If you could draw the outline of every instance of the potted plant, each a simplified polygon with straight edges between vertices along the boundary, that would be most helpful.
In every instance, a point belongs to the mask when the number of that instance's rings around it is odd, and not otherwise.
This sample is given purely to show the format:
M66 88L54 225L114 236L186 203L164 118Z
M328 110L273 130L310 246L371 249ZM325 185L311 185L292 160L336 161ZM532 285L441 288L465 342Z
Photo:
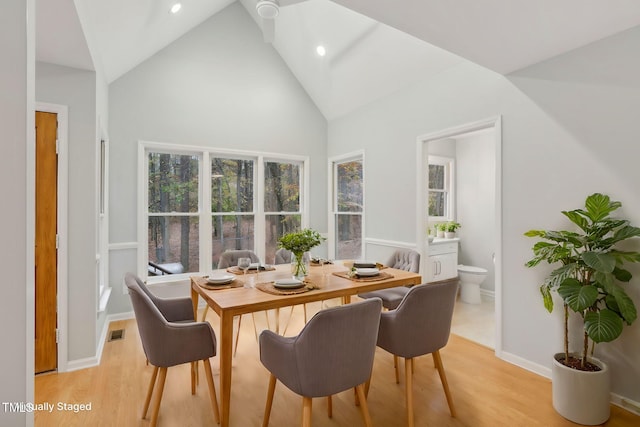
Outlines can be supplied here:
M319 245L326 239L320 235L317 231L308 228L300 231L286 234L281 237L278 241L278 247L288 250L292 253L292 273L294 277L302 280L308 273L309 263L310 257L308 253L311 249Z
M442 223L437 224L433 227L436 229L436 237L441 238L443 238L446 230L446 223L444 222Z
M454 238L456 233L456 230L462 226L458 223L454 221L450 221L446 223L445 224L445 238Z
M640 235L640 228L631 226L628 220L612 218L610 214L622 206L619 201L611 201L609 196L596 193L586 197L585 208L561 212L577 227L577 231L560 231L530 230L524 235L543 239L533 244L534 257L526 263L526 267L534 267L544 261L557 267L544 280L540 288L545 308L551 313L554 307L553 294L557 293L562 300L564 312L564 352L554 355L552 370L553 406L562 416L577 423L589 425L601 424L609 418L609 374L607 365L592 356L596 343L613 341L621 335L624 324L630 325L637 317L636 307L622 286L630 282L632 275L625 267L625 263L640 262L640 252L624 251L616 247L619 243ZM583 338L579 353L571 353L569 342L569 313L576 313L581 320ZM580 380L570 379L574 376L580 376Z

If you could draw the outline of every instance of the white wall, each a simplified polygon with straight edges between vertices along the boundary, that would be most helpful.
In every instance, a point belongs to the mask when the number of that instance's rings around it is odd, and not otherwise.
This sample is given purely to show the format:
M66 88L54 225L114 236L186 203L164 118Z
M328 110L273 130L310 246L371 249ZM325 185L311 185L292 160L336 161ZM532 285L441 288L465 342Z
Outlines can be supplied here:
M367 213L367 237L411 242L415 239L416 209L416 140L418 136L500 115L503 119L502 169L503 265L502 339L504 353L549 368L552 355L562 346L560 313L548 314L543 307L538 287L548 271L544 267L534 270L525 269L524 264L530 257L532 242L522 234L532 228L557 228L569 226L559 211L582 206L586 196L596 191L605 192L624 203L623 214L640 224L640 199L636 193L640 172L637 166L640 150L637 121L640 104L640 28L637 28L554 59L507 78L472 64L466 63L330 123L328 151L329 157L364 148L366 157ZM613 392L640 402L640 365L640 325L639 321L626 329L618 342L598 346L596 352L609 362L613 372ZM630 293L636 304L640 304L640 269L634 268L633 288Z
M459 255L459 263L484 268L489 272L480 287L489 291L494 291L495 276L493 256L496 250L495 203L495 144L493 128L489 130L456 139L456 216L456 220L463 226L457 231L460 238ZM431 142L428 149L431 153Z
M326 121L271 45L263 42L261 32L241 4L237 1L110 85L109 97L110 109L111 176L110 181L110 244L117 244L136 241L137 171L137 145L139 139L160 142L305 155L310 156L311 180L310 226L326 232ZM127 271L136 271L136 248L110 251L110 281L115 290L109 308L110 313L130 311L129 297L121 294L123 274Z
M34 212L33 207L34 161L34 120L32 112L34 107L34 49L35 29L32 23L34 0L14 0L0 5L0 85L0 126L2 134L3 165L0 169L0 178L3 199L8 206L2 210L2 244L0 248L0 259L3 267L2 294L0 301L0 322L3 326L0 338L4 344L0 356L0 402L22 402L33 401L33 291L33 230ZM33 416L18 412L7 412L0 407L0 425L15 426L33 425Z
M96 319L96 298L97 300L95 226L96 222L95 199L96 103L96 76L94 72L39 62L36 65L36 101L64 105L68 106L68 195L68 303L68 359L71 361L95 356L97 342Z

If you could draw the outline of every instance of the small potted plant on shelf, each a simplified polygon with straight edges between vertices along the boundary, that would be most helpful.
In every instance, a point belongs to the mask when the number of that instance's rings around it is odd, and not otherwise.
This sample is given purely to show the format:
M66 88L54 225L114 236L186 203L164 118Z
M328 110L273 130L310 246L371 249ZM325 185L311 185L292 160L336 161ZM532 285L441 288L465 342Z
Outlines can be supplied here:
M320 235L317 231L308 228L300 231L286 234L281 237L278 241L278 247L288 250L292 253L292 273L295 278L302 280L308 273L310 257L308 251L315 247L320 245L326 239Z
M445 224L445 238L454 238L456 234L456 230L462 226L458 223L454 221L450 221L446 223Z
M526 263L526 267L535 267L544 261L557 267L543 280L540 290L545 308L551 313L554 306L553 293L557 293L562 300L564 313L564 352L555 354L552 366L552 398L554 408L564 417L579 424L594 425L604 423L609 417L610 398L608 366L593 356L595 343L614 341L622 334L624 324L631 325L638 315L633 301L627 294L623 286L630 282L632 275L625 267L625 263L640 262L640 252L624 251L617 247L618 243L640 235L640 228L631 226L628 220L611 217L611 213L621 207L620 202L610 200L609 196L597 193L586 198L585 208L561 212L577 227L577 231L530 230L524 235L543 239L533 244L534 257ZM583 338L579 353L571 353L569 343L569 324L570 313L576 313L581 320Z
M436 237L441 238L443 238L446 230L446 224L445 222L434 225L434 229L436 230Z

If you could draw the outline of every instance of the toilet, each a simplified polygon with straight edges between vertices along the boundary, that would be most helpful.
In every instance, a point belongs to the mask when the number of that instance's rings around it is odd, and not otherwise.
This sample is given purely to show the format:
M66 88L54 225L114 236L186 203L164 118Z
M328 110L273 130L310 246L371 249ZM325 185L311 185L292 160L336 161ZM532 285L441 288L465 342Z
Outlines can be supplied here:
M474 304L481 304L480 285L484 280L488 272L487 270L479 267L469 266L460 264L457 268L460 282L460 300L465 303Z

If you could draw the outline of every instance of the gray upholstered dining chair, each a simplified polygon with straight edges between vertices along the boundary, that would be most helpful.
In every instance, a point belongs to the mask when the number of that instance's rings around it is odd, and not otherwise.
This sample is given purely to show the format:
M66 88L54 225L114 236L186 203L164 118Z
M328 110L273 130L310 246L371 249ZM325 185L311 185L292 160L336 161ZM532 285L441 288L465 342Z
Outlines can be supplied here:
M274 264L282 264L291 263L292 253L292 252L288 250L283 248L279 248L276 252L275 255L275 259Z
M135 280L135 281L143 292L147 295L160 311L168 322L191 322L195 321L194 316L192 300L189 296L185 297L165 298L159 297L152 293L141 279L135 275L128 272L124 280Z
M259 258L257 256L253 251L249 250L227 250L221 254L219 259L218 266L219 269L227 268L237 266L238 260L240 258L250 258L252 263L259 262Z
M405 358L405 384L407 408L408 426L414 427L412 388L412 371L411 362L414 357L431 353L443 386L451 415L455 417L455 411L439 350L447 344L449 338L452 317L458 286L458 278L432 284L424 284L411 287L397 309L381 313L377 345L394 355L394 362L396 373L396 382L399 382L397 357Z
M127 273L125 277L125 283L129 291L144 352L150 364L154 366L143 409L142 419L146 417L154 390L156 388L156 398L152 409L151 426L156 426L168 368L174 366L186 363L192 363L191 379L192 389L192 394L195 394L194 378L195 372L193 362L203 361L212 405L216 421L219 423L219 412L215 388L211 371L210 358L216 355L216 335L208 322L170 322L152 300L147 290L139 285L139 280L133 274ZM159 382L157 388L155 383L159 372Z
M296 337L284 337L267 330L263 331L260 336L260 360L271 373L262 427L268 426L276 383L278 380L295 393L303 397L303 427L311 427L311 416L312 398L329 396L329 416L331 416L331 396L355 386L365 426L371 425L364 389L364 385L371 376L381 311L381 303L379 299L370 299L363 302L334 307L319 311L304 327Z
M420 254L414 250L408 249L397 249L392 255L385 265L392 268L399 269L416 273L419 273L420 263ZM403 286L360 294L358 296L365 299L378 297L382 300L383 307L389 310L395 309L400 303L404 297L409 292L410 287Z

